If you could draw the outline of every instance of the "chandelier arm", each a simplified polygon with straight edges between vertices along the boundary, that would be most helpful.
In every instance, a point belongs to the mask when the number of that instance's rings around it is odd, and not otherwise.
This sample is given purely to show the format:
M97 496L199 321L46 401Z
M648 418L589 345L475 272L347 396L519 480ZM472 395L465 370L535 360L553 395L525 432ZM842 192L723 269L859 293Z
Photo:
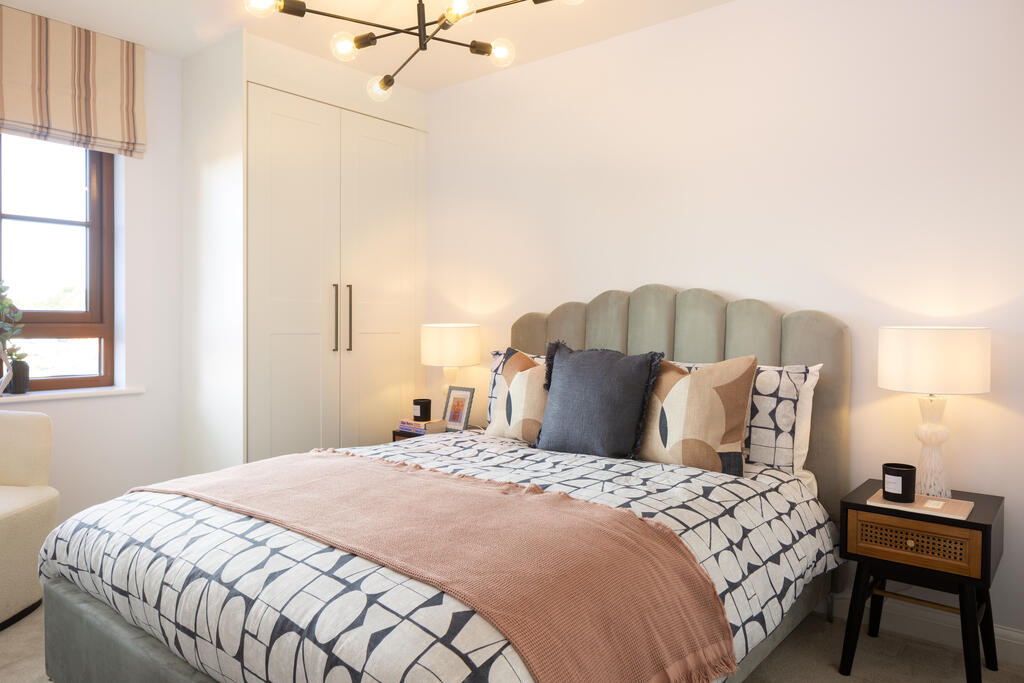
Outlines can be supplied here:
M439 24L432 33L427 37L425 42L419 47L390 75L394 78L420 53L431 40L435 39L437 34L442 28Z
M395 30L387 33L376 35L377 40L379 40L397 35L417 35L415 30L406 31L404 30ZM471 44L440 37L436 37L432 40L439 42L450 44L469 49Z
M377 28L392 32L386 35L405 34L418 36L416 29L403 29L378 23L363 20L318 10L307 8L305 13L312 14ZM380 38L385 36L377 36Z
M507 0L507 1L496 4L476 10L475 14L479 14L485 12L521 3L527 0Z
M476 10L473 14L477 14L521 3L528 0L507 0L507 1ZM408 29L391 29L392 33L382 35L377 37L386 37L400 33L415 32L418 27L412 27ZM430 22L426 22L424 26L433 26L443 21L439 19ZM440 38L435 39L443 42L453 42ZM459 44L468 48L468 45Z
M418 47L391 75L393 79L396 76L418 55L422 50Z
M408 29L404 29L327 12L308 8L305 9L306 13L317 15L386 30L389 32L375 36L378 40L397 35L408 35L419 37L417 27ZM471 44L439 37L432 39L445 43L454 45L468 49ZM428 22L426 26L436 25L438 22Z

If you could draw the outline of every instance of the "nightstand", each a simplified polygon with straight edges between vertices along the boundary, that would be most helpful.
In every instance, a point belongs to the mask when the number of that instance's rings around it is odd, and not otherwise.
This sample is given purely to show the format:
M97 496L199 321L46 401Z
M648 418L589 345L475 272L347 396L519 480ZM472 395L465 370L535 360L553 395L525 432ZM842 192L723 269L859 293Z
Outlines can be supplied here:
M884 601L889 598L959 614L960 618L967 682L981 682L981 658L979 650L979 625L986 666L993 671L998 669L991 602L989 596L991 582L1003 552L1003 497L952 491L952 498L974 501L974 509L965 521L867 505L867 500L882 487L877 479L867 481L841 500L840 548L842 557L858 562L852 591L840 669L842 675L850 675L861 627L865 605L870 597L868 636L878 637ZM959 595L959 608L888 592L885 587L888 579Z
M393 430L393 442L401 441L412 438L415 438L422 435L402 431L398 430Z

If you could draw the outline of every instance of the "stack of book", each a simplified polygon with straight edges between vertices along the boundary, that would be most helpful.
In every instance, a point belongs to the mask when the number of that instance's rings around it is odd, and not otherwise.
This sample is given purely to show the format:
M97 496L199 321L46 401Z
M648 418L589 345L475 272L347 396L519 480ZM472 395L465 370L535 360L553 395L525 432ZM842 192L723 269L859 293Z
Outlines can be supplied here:
M399 423L398 430L402 432L419 435L445 432L445 424L444 420L417 421L411 418L402 418Z

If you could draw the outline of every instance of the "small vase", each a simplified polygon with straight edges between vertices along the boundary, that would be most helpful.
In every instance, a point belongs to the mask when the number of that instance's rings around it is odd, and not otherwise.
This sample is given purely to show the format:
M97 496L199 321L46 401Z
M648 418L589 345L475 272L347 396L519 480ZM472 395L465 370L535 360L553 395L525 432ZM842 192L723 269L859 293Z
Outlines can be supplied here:
M13 379L8 388L9 393L14 394L23 394L27 393L29 388L30 370L28 363L24 361L12 361L13 375Z

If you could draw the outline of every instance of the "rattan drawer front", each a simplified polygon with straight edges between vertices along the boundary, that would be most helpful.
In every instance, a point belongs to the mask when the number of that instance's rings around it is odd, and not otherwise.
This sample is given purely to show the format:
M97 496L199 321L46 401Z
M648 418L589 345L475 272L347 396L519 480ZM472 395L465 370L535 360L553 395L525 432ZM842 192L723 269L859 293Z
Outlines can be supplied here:
M847 552L905 564L975 578L981 577L982 538L981 531L855 510L848 510Z

